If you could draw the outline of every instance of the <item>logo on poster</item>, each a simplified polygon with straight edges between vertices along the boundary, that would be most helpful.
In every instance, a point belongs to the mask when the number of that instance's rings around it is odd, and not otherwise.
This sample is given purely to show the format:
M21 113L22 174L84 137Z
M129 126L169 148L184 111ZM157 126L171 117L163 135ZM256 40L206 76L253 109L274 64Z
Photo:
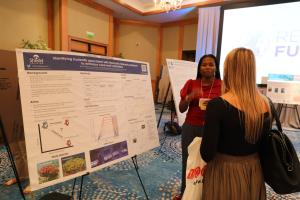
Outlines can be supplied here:
M147 70L147 65L143 65L142 63L141 68L142 72L146 72Z
M43 64L43 59L38 56L40 55L35 54L35 56L34 54L32 58L29 58L30 64Z

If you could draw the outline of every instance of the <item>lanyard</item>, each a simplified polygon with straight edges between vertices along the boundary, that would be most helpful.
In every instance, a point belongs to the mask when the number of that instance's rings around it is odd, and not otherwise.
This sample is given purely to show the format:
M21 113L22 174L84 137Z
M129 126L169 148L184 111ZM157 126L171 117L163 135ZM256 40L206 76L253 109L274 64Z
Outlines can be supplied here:
M207 98L209 99L209 98L211 94L212 89L215 81L215 77L213 80L213 81L212 85L211 85L209 93ZM202 97L204 97L204 94L202 86L203 86L202 82L202 78L201 81L201 89Z

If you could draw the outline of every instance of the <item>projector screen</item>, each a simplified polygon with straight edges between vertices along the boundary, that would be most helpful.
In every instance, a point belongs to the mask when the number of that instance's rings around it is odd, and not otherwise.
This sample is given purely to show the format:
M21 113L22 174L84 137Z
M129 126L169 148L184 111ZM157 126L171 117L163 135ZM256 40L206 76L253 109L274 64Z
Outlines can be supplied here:
M252 7L237 8L231 9L224 8L223 17L223 25L221 25L221 36L219 43L218 54L220 58L220 68L221 74L223 77L223 66L226 55L233 49L239 47L244 47L252 49L256 57L257 74L256 79L257 84L265 84L268 76L268 74L281 74L300 75L300 2L292 2L288 3L285 3L269 5L264 5Z

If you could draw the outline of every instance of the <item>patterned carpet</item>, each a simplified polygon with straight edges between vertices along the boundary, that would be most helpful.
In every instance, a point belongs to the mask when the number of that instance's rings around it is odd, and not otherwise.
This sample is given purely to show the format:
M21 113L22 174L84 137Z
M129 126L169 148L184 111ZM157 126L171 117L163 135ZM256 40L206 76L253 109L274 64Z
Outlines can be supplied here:
M169 200L178 192L180 187L181 167L181 150L180 135L178 136L168 136L161 149L157 148L143 154L137 156L137 160L139 168L139 172L148 196L150 200ZM133 165L132 160L126 160L91 174L84 177L82 199L117 200L122 200L126 199L135 200L141 200L146 198ZM44 195L55 191L64 194L71 195L73 184L72 180L31 193L25 199L39 199ZM0 183L13 177L13 173L9 165L10 165L5 148L1 146L0 151ZM0 185L0 200L13 200L22 199L18 190L17 185L7 187ZM280 195L275 194L268 186L267 195L268 199L296 200L300 200L300 194ZM300 156L300 130L297 131L288 131L287 133L294 144ZM164 137L162 129L164 122L170 119L169 111L165 110L159 130L159 134L162 143ZM76 183L74 196L76 200L79 194L80 184L79 178ZM162 106L156 106L157 119ZM26 186L26 182L22 184Z

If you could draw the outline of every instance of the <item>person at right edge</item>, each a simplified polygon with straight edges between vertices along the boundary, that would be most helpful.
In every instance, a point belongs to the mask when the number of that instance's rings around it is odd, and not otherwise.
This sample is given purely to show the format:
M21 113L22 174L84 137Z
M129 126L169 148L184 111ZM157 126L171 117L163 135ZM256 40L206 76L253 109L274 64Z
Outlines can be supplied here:
M259 151L262 137L270 129L272 116L268 99L260 93L256 85L256 70L255 57L253 53L250 49L242 48L235 48L227 56L224 63L223 95L210 101L207 106L202 142L200 149L202 159L207 162L203 182L202 200L266 200L266 190L258 152Z
M180 112L184 112L188 109L186 116L185 121L182 127L182 136L181 140L182 152L182 175L181 194L176 195L172 200L177 200L181 199L185 189L186 185L186 168L188 153L188 147L195 137L202 137L202 128L204 124L204 116L207 104L210 99L217 97L221 95L221 82L220 78L219 67L215 56L211 54L208 55L205 55L199 60L196 78L195 80L190 79L186 82L184 86L180 91L181 99L179 104L179 108Z

